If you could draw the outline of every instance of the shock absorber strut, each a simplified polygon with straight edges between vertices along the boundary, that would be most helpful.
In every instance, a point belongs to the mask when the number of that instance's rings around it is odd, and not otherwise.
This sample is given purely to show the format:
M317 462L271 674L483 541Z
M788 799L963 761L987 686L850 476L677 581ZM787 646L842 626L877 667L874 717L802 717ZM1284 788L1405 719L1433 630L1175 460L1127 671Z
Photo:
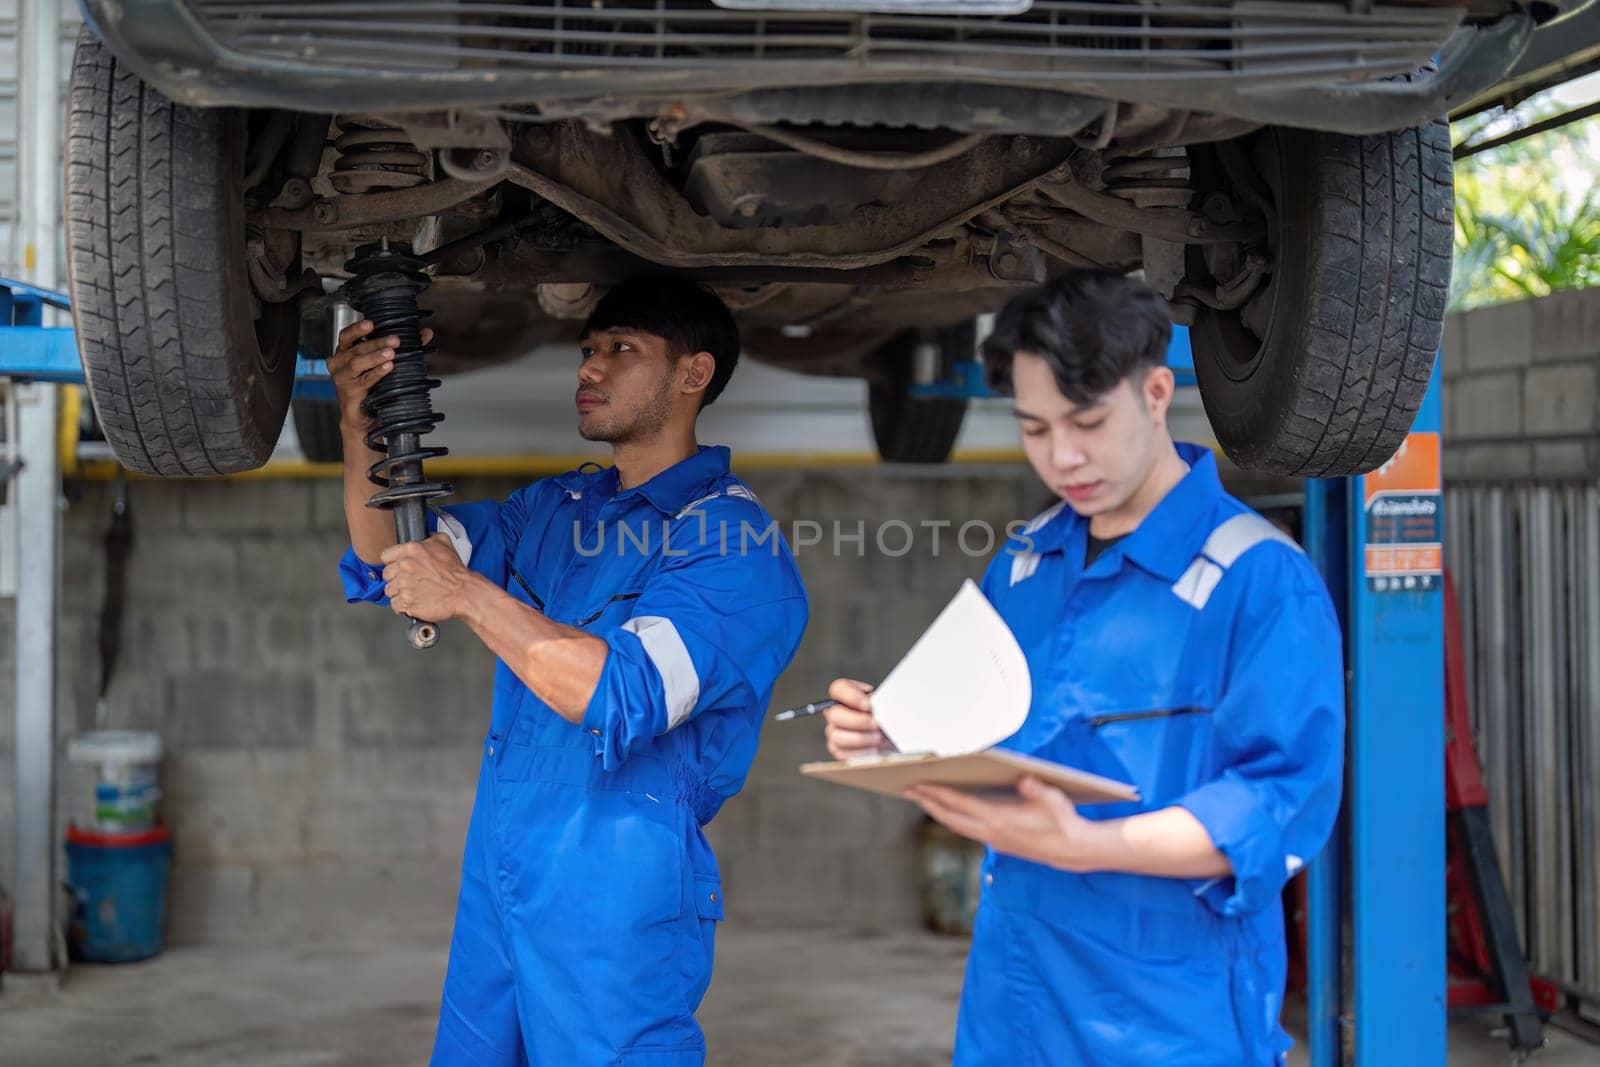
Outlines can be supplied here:
M360 246L345 268L353 275L343 288L344 299L374 325L371 338L398 336L392 371L371 389L361 406L372 422L364 443L386 457L370 466L367 477L381 489L368 500L368 506L393 510L398 542L422 541L428 536L426 517L427 501L452 493L451 485L425 480L422 462L447 455L447 448L422 446L419 439L444 418L432 409L430 393L441 383L427 375L425 357L433 348L422 344L418 296L428 285L423 262L406 244L386 241ZM437 623L411 618L408 631L409 642L417 649L431 647L439 637Z

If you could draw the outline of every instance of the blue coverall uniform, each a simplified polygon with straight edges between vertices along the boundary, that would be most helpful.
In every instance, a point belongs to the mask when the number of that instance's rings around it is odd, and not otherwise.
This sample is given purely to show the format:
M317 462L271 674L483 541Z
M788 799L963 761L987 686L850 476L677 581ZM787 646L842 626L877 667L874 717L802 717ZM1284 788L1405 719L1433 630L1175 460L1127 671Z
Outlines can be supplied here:
M1282 1064L1291 1042L1278 1023L1287 968L1280 894L1288 878L1323 847L1335 818L1341 790L1344 690L1340 631L1322 580L1294 543L1222 490L1213 457L1201 447L1178 446L1191 471L1135 529L1085 568L1087 521L1059 504L1034 520L992 562L982 586L1025 650L1034 684L1029 717L1005 747L1136 784L1141 802L1080 808L1085 817L1102 820L1179 805L1197 818L1234 869L1231 877L1195 881L1114 873L1072 874L990 851L956 1030L957 1067L1133 1067L1261 1067Z
M745 781L774 682L795 654L807 621L807 601L790 551L752 492L730 474L727 448L706 448L637 487L619 492L616 469L589 467L534 483L503 501L450 506L434 515L469 566L555 621L584 629L610 646L598 685L580 727L547 707L502 661L497 663L490 725L466 842L459 901L432 1062L437 1067L599 1067L697 1067L705 1061L704 1037L693 1015L711 978L714 932L725 907L716 862L701 829ZM349 551L339 564L349 600L383 601L382 571Z

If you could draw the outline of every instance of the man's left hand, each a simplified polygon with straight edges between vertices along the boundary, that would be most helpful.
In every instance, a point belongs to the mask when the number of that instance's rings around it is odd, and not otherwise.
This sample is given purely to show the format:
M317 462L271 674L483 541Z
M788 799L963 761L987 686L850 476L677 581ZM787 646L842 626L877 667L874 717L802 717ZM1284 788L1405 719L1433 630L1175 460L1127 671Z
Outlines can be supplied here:
M380 558L384 564L383 577L391 608L395 613L433 622L448 620L459 614L471 575L447 535L437 532L423 541L397 544L385 549Z
M913 786L904 793L934 819L959 835L985 844L998 852L1065 870L1082 871L1094 869L1089 846L1096 824L1080 815L1064 792L1029 775L1019 782L1016 799L985 799L956 789L930 785Z

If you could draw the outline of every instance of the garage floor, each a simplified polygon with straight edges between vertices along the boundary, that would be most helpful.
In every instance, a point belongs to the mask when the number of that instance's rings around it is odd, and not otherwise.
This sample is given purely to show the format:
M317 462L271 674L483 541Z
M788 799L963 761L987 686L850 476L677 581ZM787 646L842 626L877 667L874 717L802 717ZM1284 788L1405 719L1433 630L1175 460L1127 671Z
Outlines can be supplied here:
M171 1067L395 1067L426 1062L442 970L441 931L427 931L385 943L255 951L216 947L179 949L145 965L76 968L60 990L50 981L7 976L0 1007L5 1067L93 1067L145 1063ZM948 1040L959 990L964 942L927 935L735 928L721 938L716 982L702 1013L716 1065L775 1067L922 1067L948 1063ZM1452 1028L1452 1065L1506 1064L1505 1047L1489 1037L1487 1024L1462 1022ZM1549 1046L1531 1062L1546 1067L1600 1065L1600 1049L1553 1030Z

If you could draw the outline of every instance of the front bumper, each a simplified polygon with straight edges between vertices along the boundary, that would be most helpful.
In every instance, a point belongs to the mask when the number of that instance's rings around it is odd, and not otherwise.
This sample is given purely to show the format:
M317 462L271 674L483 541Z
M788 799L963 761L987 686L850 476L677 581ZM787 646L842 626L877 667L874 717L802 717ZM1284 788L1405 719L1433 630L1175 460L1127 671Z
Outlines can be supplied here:
M184 105L270 107L312 112L397 112L446 108L546 104L571 114L587 100L638 101L642 113L702 94L816 86L862 85L931 82L1001 85L1213 113L1262 124L1369 133L1421 125L1496 82L1521 54L1535 25L1521 10L1486 25L1462 25L1460 9L1290 0L1239 0L1225 5L1141 0L1039 0L1022 16L870 15L725 10L702 0L542 0L494 5L495 22L482 22L483 0L427 5L334 0L242 4L235 0L85 0L86 18L114 53L156 88Z

